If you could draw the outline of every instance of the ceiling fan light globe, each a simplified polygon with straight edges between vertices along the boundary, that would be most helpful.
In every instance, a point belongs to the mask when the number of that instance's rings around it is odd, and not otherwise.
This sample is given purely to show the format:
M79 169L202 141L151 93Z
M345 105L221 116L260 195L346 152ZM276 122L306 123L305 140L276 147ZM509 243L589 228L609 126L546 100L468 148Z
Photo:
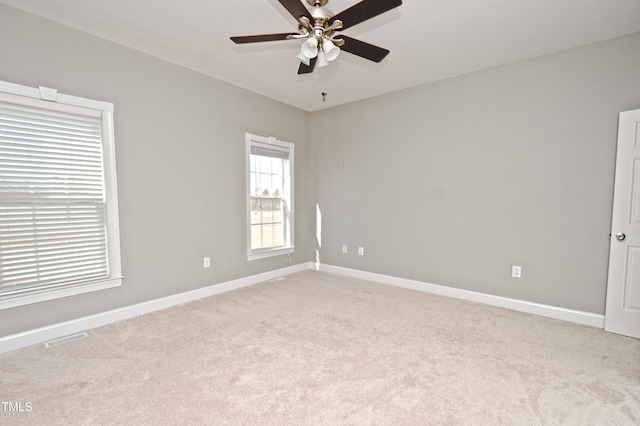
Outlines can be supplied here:
M317 57L316 67L324 67L328 65L329 65L329 61L327 59L326 55L324 51L319 51Z
M302 44L301 53L301 54L310 59L315 58L318 54L318 42L314 37L310 37Z
M338 56L340 52L340 48L335 45L334 43L327 39L323 41L322 48L322 49L325 54L326 58L326 60L330 62L331 61L335 60Z
M301 52L297 57L301 62L308 66L310 66L310 58L307 57Z

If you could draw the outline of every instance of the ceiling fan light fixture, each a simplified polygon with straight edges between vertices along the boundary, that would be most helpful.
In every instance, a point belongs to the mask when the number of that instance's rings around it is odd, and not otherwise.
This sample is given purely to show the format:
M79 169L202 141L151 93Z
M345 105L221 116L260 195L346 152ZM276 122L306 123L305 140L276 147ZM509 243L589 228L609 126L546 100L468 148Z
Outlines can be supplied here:
M297 58L303 63L307 66L310 66L310 59L301 52L301 53L298 54Z
M321 50L318 52L316 66L319 67L324 67L328 65L329 65L329 61L327 59L326 53L323 51Z
M315 58L318 54L318 41L315 37L311 36L302 44L301 53L303 55L308 59Z
M340 52L340 48L335 45L332 41L328 39L324 39L323 43L322 44L322 50L326 56L326 60L330 62L336 59L338 56Z

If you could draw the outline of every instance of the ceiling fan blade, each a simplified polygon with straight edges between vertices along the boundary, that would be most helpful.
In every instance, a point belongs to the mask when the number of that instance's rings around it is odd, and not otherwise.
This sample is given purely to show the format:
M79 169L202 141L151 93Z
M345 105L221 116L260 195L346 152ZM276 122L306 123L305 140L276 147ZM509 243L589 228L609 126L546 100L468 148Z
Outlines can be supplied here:
M389 50L346 36L339 36L346 42L340 48L341 50L364 58L376 62L382 61L390 52Z
M230 37L231 40L238 44L261 42L271 41L286 40L293 35L297 35L297 33L279 33L277 34L251 35L247 36L238 36Z
M343 30L367 20L388 11L401 5L403 0L364 0L330 18L328 22L329 26L336 20L342 21L343 25L340 30Z
M313 72L317 59L317 57L315 57L310 59L310 65L307 66L306 64L302 63L301 62L297 73L300 74L307 74Z
M309 20L313 21L312 18L307 9L301 2L300 0L278 0L289 12L297 21L301 16L306 16Z

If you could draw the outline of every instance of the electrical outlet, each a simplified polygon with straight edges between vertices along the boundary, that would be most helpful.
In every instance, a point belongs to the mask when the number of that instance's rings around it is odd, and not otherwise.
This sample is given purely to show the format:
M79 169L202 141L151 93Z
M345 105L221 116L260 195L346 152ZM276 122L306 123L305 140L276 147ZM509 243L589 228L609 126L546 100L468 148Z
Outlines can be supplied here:
M512 277L517 278L521 278L521 266L512 266Z
M358 254L361 256L365 255L364 254L364 249L363 247L359 247L358 250Z
M209 268L211 265L211 258L209 257L204 257L203 262L203 267L205 268Z
M348 247L346 244L342 246L342 253L346 254L347 252L348 254Z

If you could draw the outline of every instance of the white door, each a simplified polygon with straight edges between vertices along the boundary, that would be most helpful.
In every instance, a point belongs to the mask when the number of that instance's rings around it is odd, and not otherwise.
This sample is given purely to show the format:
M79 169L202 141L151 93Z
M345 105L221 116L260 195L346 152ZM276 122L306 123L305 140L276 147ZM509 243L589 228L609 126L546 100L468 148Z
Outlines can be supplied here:
M612 224L605 321L605 330L633 337L640 338L640 110L620 112L619 123Z

